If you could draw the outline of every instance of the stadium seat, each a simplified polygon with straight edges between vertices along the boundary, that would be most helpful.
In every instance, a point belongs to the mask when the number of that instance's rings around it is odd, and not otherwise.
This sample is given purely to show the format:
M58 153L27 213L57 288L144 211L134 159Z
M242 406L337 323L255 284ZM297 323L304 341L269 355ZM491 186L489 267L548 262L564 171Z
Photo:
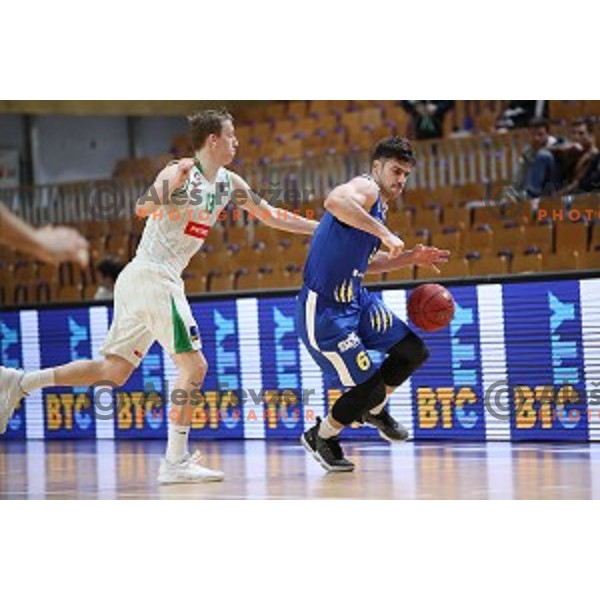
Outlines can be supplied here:
M435 231L439 229L441 225L441 219L440 210L436 208L420 208L415 213L413 221L413 227L416 229L426 229L430 231Z
M234 288L234 283L235 275L229 272L227 272L217 275L213 275L208 278L208 291L212 293L213 292L231 292Z
M588 223L580 221L578 222L563 221L556 223L556 252L561 254L567 250L575 250L581 253L585 253L588 248L588 238L589 230Z
M302 287L303 283L303 272L301 268L296 268L292 269L288 268L284 270L285 283L286 287L294 288L298 288Z
M191 277L185 281L185 288L187 293L205 293L207 290L208 276L198 272L194 272L192 277Z
M574 250L566 250L566 249L554 254L544 254L542 258L543 270L547 272L555 272L577 270L579 266L579 253Z
M380 273L369 273L368 270L363 279L363 283L364 285L373 284L378 284L382 283L383 279L383 275Z
M292 244L285 248L281 252L279 256L281 261L284 266L293 265L303 267L308 255L309 246L303 242L303 240L298 239L292 243Z
M586 269L595 270L600 269L600 251L596 250L579 255L579 269Z
M542 254L515 254L511 262L511 273L515 274L522 273L527 273L540 272L543 270L542 261Z
M431 245L443 249L451 250L450 251L455 258L460 253L461 245L461 230L454 228L448 228L431 234Z
M56 265L47 263L40 263L38 267L38 278L44 280L48 282L56 282L58 279L58 268Z
M303 100L297 101L290 101L287 108L287 116L296 120L304 119L308 112L308 105L307 101Z
M417 267L415 278L418 279L436 279L459 278L468 277L470 274L468 261L463 258L454 258L446 264L439 266L440 274L436 274L433 270L423 267Z
M418 208L434 201L434 199L431 190L424 188L410 188L405 191L403 197L404 205L408 207L414 207Z
M502 225L501 219L490 206L476 206L471 209L471 221L474 226L482 224L490 224L495 230Z
M14 272L14 276L15 280L19 282L24 284L28 284L34 282L37 278L37 262L30 260L24 261L18 261L15 266Z
M122 232L115 232L108 237L105 248L106 253L120 258L125 259L128 253L128 235Z
M582 195L574 197L570 206L569 213L575 217L578 216L570 211L579 211L581 216L586 218L589 221L598 220L600 208L600 195L593 195ZM589 214L585 214L587 210Z
M258 272L253 270L248 272L240 273L235 282L235 290L251 290L258 289L260 286L259 276ZM211 291L216 291L218 290L214 290L211 286ZM220 289L219 291L224 291L226 290Z
M546 217L554 220L554 216L559 217L559 215L566 213L566 204L563 198L559 197L554 197L550 198L542 198L539 202L537 210L537 217L539 221L542 218Z
M496 254L501 251L508 251L512 253L522 252L525 247L525 230L524 226L518 226L516 227L497 227L494 232L494 237L493 252Z
M600 245L600 221L592 224L590 226L592 229L591 235L590 246L589 244L590 251L595 251Z
M509 265L505 256L484 256L479 259L469 260L469 269L471 276L500 275L507 274L509 271Z
M547 225L543 224L533 225L525 226L524 233L524 242L526 247L536 247L542 252L547 254L553 252L553 228L551 224Z
M462 249L463 253L475 251L479 252L482 254L491 252L493 247L494 237L494 233L491 229L477 229L465 231L462 238Z
M226 237L228 245L236 245L242 247L247 246L248 242L248 228L244 226L233 225L226 229Z
M430 191L428 200L441 203L445 205L456 205L460 204L460 198L457 192L456 187L452 186L440 186Z
M469 228L471 224L471 214L469 209L465 206L454 205L456 206L445 206L443 210L443 222L444 226L456 227L462 229Z
M66 302L79 301L83 299L83 286L80 284L74 284L72 285L67 285L59 286L57 291L56 298L59 302Z
M470 201L483 200L486 196L486 188L485 184L473 183L466 183L458 187L456 196L463 201Z
M405 234L399 237L404 241L406 250L410 249L419 244L429 245L429 231L425 229L422 230L418 230L413 234ZM385 252L385 247L383 249Z
M386 226L392 231L402 235L403 232L410 231L413 226L412 221L412 212L405 210L396 210L392 211L389 211L386 217Z
M385 275L386 282L391 283L396 282L409 281L415 279L415 267L411 265L411 266L406 267L390 272Z

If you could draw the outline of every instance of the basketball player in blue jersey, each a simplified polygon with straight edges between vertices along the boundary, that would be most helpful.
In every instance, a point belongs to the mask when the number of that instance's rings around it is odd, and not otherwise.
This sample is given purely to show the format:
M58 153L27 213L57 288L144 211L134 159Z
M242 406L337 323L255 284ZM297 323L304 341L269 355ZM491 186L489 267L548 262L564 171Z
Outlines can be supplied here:
M333 190L325 201L326 212L314 235L304 271L304 285L299 295L296 315L298 332L309 352L331 382L340 382L346 391L336 402L327 417L305 432L301 439L304 446L327 471L352 471L354 464L346 459L339 442L339 435L343 428L354 422L362 422L377 428L381 436L388 441L404 441L409 433L392 418L385 408L387 397L428 359L428 350L424 342L377 297L361 286L365 272L389 272L408 265L428 266L439 272L437 265L448 261L449 251L418 245L413 250L405 251L403 241L384 225L388 203L395 201L401 194L415 161L410 143L403 138L393 137L382 140L375 148L371 160L371 174L355 178ZM381 351L387 355L379 369L374 366L368 354L368 349ZM379 251L383 245L388 252Z

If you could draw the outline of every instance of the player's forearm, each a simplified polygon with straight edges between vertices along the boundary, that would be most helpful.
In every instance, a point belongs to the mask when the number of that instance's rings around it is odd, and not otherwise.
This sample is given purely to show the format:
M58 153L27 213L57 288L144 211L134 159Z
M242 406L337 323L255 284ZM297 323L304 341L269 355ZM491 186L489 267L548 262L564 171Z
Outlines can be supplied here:
M36 230L32 227L13 214L2 204L0 204L0 244L10 246L25 253L39 256L43 250L42 246L39 242Z
M277 209L269 206L266 212L261 213L265 216L263 219L264 224L277 229L291 233L308 235L312 235L318 226L318 222L304 218L292 212L282 209Z
M165 205L169 203L171 194L177 189L175 184L168 178L156 179L154 184L137 200L136 211L137 216L142 218L151 215Z
M413 265L412 258L412 251L406 251L396 258L390 259L387 253L379 251L369 265L367 271L372 274L385 273L397 270L407 266Z
M331 195L325 201L324 205L327 210L340 221L346 224L371 234L380 239L390 233L385 225L373 217L360 205L350 198L343 198Z

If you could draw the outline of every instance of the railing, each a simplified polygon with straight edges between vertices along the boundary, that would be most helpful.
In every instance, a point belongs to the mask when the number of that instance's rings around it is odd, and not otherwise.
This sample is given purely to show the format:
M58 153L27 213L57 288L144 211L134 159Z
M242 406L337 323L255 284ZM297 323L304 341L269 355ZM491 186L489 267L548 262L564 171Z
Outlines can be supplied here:
M527 129L503 134L458 138L414 143L418 159L417 168L409 181L408 189L459 186L469 183L484 183L511 180L521 153L528 140ZM127 218L133 216L135 202L150 182L126 182L106 180L49 185L43 185L0 190L0 200L27 221L35 225L103 218ZM292 195L297 203L308 199L312 195L322 199L337 184L359 174L369 172L369 151L360 151L342 155L338 154L310 157L283 163L275 163L248 168L242 173L256 192L261 193L273 204L278 205L283 199L290 200Z
M408 189L421 188L435 189L439 187L460 186L469 183L485 183L499 181L511 181L516 170L519 158L528 141L528 131L517 131L506 134L499 134L491 136L478 136L414 143L418 161L414 174L409 180ZM284 189L296 187L300 190L312 190L317 197L324 197L333 186L352 177L369 171L369 151L362 151L339 155L335 154L301 159L289 162L249 168L243 173L254 189L258 190L278 182Z

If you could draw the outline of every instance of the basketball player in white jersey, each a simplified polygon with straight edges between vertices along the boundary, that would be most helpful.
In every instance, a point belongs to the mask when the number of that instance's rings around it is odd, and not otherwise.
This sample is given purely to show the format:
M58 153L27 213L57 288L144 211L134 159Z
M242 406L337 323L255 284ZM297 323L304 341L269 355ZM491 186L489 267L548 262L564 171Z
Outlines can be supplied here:
M117 387L123 386L156 339L170 354L177 368L177 378L172 387L178 401L174 411L169 411L168 444L165 458L161 462L158 479L160 483L173 483L223 480L223 473L201 466L199 453L190 454L187 445L190 428L191 406L197 403L207 369L207 363L202 352L198 328L185 294L181 273L199 248L233 193L237 204L267 225L288 232L311 235L318 224L283 210L275 210L264 200L250 197L250 188L242 178L224 168L234 158L238 144L231 115L225 111L206 110L189 118L195 155L193 159L184 159L170 164L156 177L152 192L138 201L137 216L149 216L136 255L119 276L115 288L113 322L101 351L103 359L77 361L57 367L29 373L0 367L0 434L5 432L8 421L21 398L36 389L55 386L90 386L102 381L112 382Z

